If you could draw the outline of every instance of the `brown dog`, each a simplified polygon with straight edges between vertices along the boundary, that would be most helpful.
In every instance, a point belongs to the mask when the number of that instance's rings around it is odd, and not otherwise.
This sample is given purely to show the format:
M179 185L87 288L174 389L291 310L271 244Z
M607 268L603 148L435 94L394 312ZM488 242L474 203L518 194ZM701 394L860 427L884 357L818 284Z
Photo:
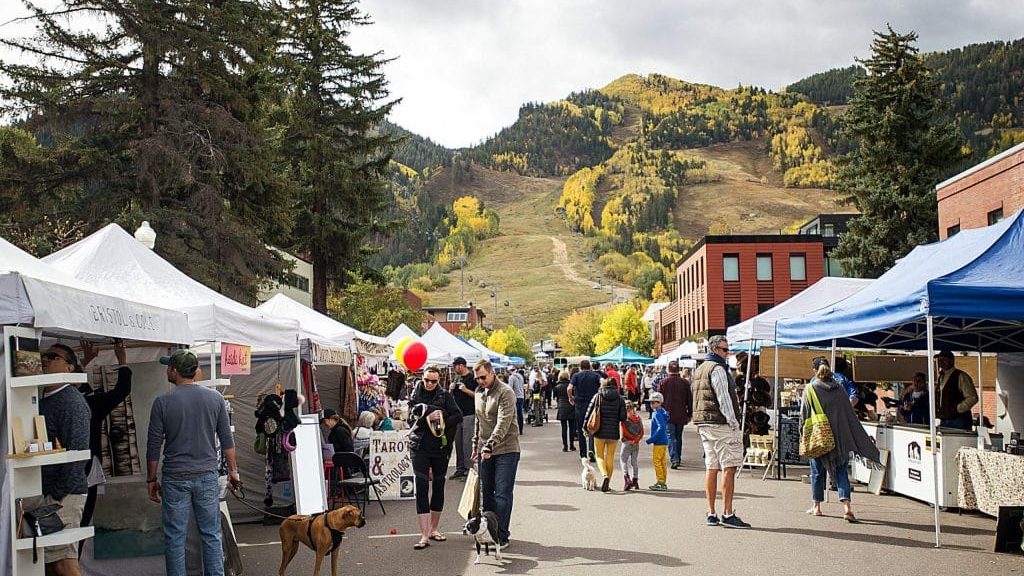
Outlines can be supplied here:
M287 567L297 551L300 543L316 552L316 557L313 575L319 576L323 559L329 553L331 557L331 576L338 576L338 548L345 530L350 527L363 527L366 523L359 509L351 504L340 508L312 516L292 515L281 523L279 531L282 547L282 562L278 576L284 576Z

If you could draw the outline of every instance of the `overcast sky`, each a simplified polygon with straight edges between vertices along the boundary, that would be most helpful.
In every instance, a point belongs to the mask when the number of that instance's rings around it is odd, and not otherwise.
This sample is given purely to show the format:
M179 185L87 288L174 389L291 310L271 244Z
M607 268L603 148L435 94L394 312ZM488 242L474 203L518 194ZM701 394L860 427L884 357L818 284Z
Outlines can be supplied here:
M551 102L583 88L599 88L623 74L655 72L690 81L734 88L739 83L777 89L810 74L852 64L854 58L868 55L873 30L882 30L888 22L898 31L917 31L921 51L942 50L984 41L1009 40L1024 36L1024 3L1020 0L438 0L361 0L361 9L371 15L375 24L355 30L350 41L361 52L379 51L398 59L385 68L392 94L403 99L391 117L396 123L449 147L473 145L515 121L520 104L529 101Z

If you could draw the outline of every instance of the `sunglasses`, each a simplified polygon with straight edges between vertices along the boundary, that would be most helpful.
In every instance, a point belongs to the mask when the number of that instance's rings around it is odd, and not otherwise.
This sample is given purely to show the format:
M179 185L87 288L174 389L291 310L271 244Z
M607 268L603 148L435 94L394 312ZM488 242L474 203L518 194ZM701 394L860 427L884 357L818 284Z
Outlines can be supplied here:
M487 375L483 375L485 376L476 376L475 379L476 381L480 381L481 382L486 381L487 377Z
M424 381L427 382L434 383L438 383L439 381L439 379L433 379L425 378Z
M69 364L72 363L68 359L60 354L53 352L48 352L41 355L41 359L54 360L58 358Z

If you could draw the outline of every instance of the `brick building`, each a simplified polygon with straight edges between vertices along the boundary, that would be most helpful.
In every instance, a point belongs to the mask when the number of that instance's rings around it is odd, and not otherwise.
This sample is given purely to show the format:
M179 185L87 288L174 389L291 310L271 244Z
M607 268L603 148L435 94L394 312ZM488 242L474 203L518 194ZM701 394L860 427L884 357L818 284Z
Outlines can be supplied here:
M941 183L936 186L938 204L939 236L944 239L964 229L981 228L992 224L1024 207L1024 142Z
M813 218L799 227L798 233L804 235L821 236L824 250L825 276L830 277L846 277L838 260L832 256L832 252L838 246L841 236L847 232L849 221L860 215L856 213L847 213L843 214L821 214Z
M470 302L469 307L445 307L441 306L433 307L425 307L421 309L429 316L424 328L428 328L435 323L439 323L449 332L454 335L458 335L463 327L471 328L482 325L485 313Z
M724 333L727 327L747 319L789 298L824 276L825 262L822 236L806 235L746 235L706 236L686 254L676 272L674 301L658 312L656 326L656 353L661 354L675 349L681 341L698 334L711 335Z

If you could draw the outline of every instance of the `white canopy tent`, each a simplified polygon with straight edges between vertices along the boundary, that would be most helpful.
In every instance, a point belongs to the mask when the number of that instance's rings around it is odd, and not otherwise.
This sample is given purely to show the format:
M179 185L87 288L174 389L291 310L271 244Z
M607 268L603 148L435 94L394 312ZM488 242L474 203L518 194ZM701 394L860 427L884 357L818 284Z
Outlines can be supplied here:
M447 331L440 323L433 323L423 335L421 339L427 346L446 352L454 358L459 356L464 358L469 364L473 364L483 356L481 352Z
M695 356L699 353L699 348L697 343L692 341L684 341L676 348L657 357L653 364L657 366L666 366L670 362L674 360L678 361L683 358L691 358Z
M183 312L151 305L105 293L43 262L0 238L0 319L3 325L28 325L57 337L73 338L97 336L173 344L181 344L193 341L187 318ZM13 569L12 531L10 506L12 489L7 464L0 467L0 574L11 574ZM7 393L0 394L0 451L6 455L9 450L9 427L7 421ZM4 378L5 370L0 370L0 378Z
M297 320L300 328L300 337L330 344L348 345L353 352L366 353L373 349L377 355L388 356L392 348L387 339L365 333L327 316L294 300L283 294L278 294L255 309L273 316Z
M135 298L154 305L171 307L186 312L195 342L225 342L249 345L256 351L290 352L298 349L298 322L265 314L221 294L193 279L144 246L116 224L111 224L75 244L46 257L43 261L100 290L127 298Z
M455 356L439 348L428 343L418 336L413 330L403 323L397 327L388 335L387 340L392 347L396 347L403 338L408 337L421 342L426 346L428 355L427 363L442 365L451 363Z
M470 337L466 342L471 346L476 349L487 358L493 362L495 361L501 364L509 364L509 357L506 355L498 353L490 349L485 345Z

